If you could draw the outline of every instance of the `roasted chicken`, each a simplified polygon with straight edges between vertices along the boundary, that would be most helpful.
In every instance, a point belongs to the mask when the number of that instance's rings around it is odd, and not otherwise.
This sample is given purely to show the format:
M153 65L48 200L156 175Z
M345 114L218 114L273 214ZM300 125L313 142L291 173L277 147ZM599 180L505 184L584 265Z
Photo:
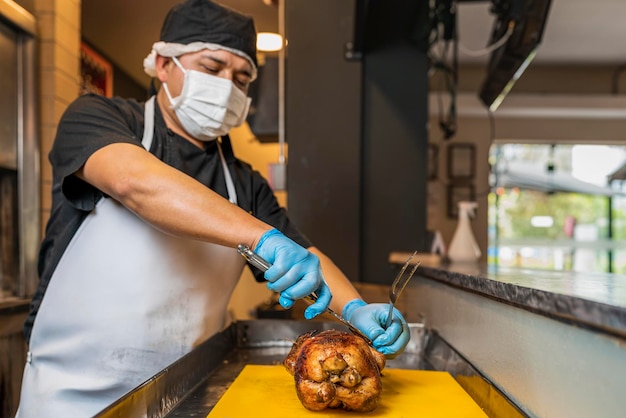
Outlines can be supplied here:
M329 330L318 333L314 331L299 336L283 363L286 368L294 377L297 395L304 407L313 411L319 411L328 408L341 408L352 411L367 412L374 410L378 405L382 391L381 372L385 365L385 357L369 345L361 338L352 334L335 330Z

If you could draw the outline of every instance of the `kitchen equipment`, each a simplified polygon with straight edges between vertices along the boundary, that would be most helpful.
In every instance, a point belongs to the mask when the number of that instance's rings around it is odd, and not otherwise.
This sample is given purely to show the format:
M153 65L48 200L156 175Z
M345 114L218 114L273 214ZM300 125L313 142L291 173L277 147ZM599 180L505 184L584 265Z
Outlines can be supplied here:
M366 414L369 417L411 417L422 416L432 418L464 417L468 418L481 417L488 417L447 371L436 371L392 369L383 369L382 376L383 390L379 404L375 410ZM248 417L259 416L259 406L263 407L263 416L278 418L334 417L363 416L338 409L326 409L320 412L313 412L304 408L298 398L294 385L294 379L282 365L246 365L215 406L208 417ZM272 388L269 392L262 388Z
M251 264L264 272L268 270L272 265L251 250L247 246L240 244L238 247L238 252ZM330 308L326 308L326 312L328 313L337 320L346 326L351 332L365 340L370 346L373 346L372 341L364 334L343 317ZM310 303L317 301L317 295L313 294L306 296L304 299Z
M396 277L389 290L389 311L385 325L385 329L391 325L393 317L393 310L395 303L402 292L416 271L420 264L419 260L415 265L408 275L404 275L412 259L417 253L416 250L407 260L400 271Z

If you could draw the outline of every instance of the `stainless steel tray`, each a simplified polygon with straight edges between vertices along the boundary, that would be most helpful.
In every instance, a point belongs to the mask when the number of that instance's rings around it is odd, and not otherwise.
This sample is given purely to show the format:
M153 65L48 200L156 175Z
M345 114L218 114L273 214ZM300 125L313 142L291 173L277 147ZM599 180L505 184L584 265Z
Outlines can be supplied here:
M259 319L259 320L235 322L222 332L216 335L170 366L148 380L98 414L97 417L188 417L192 416L205 417L215 405L246 364L281 364L299 335L312 330L338 329L348 331L344 326L335 322L307 321L276 319ZM416 333L406 351L397 359L389 362L405 368L421 368L418 347L420 339ZM411 328L418 332L423 328L417 326Z
M257 320L235 322L223 331L197 347L191 352L142 384L95 416L101 418L122 417L126 418L143 417L149 418L194 417L206 417L241 371L248 364L281 364L299 335L312 330L337 329L347 331L344 326L336 322L294 320L284 319L259 319ZM411 340L404 352L395 359L387 362L387 368L434 370L446 370L455 376L460 384L459 376L480 376L470 365L434 333L426 330L422 324L410 324ZM480 381L482 387L465 389L484 410L490 406L496 400L499 410L506 406L508 417L524 417L515 406L484 379L465 379L473 385ZM490 395L485 399L472 395L486 392Z

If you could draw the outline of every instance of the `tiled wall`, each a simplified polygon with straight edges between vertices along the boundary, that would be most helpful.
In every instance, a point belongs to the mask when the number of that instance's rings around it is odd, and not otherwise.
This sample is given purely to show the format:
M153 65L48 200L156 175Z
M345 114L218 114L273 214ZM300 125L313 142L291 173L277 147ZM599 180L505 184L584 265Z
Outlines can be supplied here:
M52 175L48 159L48 154L53 142L58 122L67 105L78 96L80 83L81 0L34 0L34 13L37 19L39 46L38 52L39 70L38 76L39 90L38 101L39 105L41 174L41 226L45 227L51 208L51 197Z

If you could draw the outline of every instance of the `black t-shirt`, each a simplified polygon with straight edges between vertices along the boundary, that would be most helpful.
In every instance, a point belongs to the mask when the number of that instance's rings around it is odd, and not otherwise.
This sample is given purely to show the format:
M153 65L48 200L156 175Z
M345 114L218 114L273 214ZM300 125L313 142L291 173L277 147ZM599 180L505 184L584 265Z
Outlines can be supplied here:
M30 306L30 311L25 324L25 337L29 340L34 320L56 266L75 233L85 218L101 198L108 198L99 190L73 175L96 150L113 143L129 143L140 147L144 128L144 103L120 98L107 98L97 95L89 94L80 97L69 106L61 118L52 150L49 155L53 173L51 216L47 224L45 236L41 245L38 262L39 284ZM205 149L201 149L167 128L158 105L155 104L154 136L150 151L162 161L193 177L224 197L228 197L225 178L216 142L207 142ZM273 226L307 249L311 244L289 219L284 208L280 207L266 180L248 164L234 157L229 138L222 139L222 150L235 185L239 206L256 217ZM253 268L256 280L263 281L263 273Z

